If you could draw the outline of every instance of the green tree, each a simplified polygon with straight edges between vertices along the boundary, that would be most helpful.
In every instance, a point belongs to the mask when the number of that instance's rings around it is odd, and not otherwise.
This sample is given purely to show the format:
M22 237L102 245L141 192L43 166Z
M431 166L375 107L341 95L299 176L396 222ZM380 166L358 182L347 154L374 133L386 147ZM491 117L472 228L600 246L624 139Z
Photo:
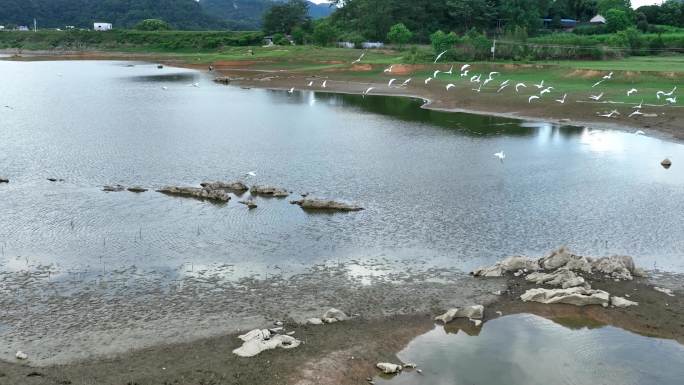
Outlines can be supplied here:
M304 0L290 0L286 3L273 5L263 16L263 30L265 34L281 33L290 34L296 27L305 25L311 21L308 15L308 3Z
M613 32L622 31L632 26L631 20L628 14L625 10L617 9L610 9L605 13L606 23L606 27L609 32Z
M397 44L401 48L410 41L414 34L402 23L397 24L393 25L387 35L387 39L394 44Z
M316 23L314 27L312 37L315 43L320 46L327 46L335 42L339 34L338 30L326 20L321 21Z
M626 12L631 9L631 0L598 0L597 3L597 11L605 16L609 10L613 9L622 10Z
M459 21L459 26L458 30L462 31L466 31L473 27L478 28L484 28L493 22L492 17L495 12L495 2L491 0L449 0L446 2L449 15Z
M171 29L168 23L160 19L145 19L138 23L135 27L135 29L147 31L152 31L169 30Z

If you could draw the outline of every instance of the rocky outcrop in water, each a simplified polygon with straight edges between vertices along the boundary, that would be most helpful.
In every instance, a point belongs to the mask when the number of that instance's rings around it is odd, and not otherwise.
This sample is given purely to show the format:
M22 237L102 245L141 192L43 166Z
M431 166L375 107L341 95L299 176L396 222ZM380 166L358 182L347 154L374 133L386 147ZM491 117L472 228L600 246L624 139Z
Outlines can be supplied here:
M356 205L331 200L312 198L304 198L304 199L293 201L290 203L298 205L305 210L317 210L340 211L358 211L365 210L361 207Z
M249 200L243 200L239 201L239 203L245 205L250 209L258 208L257 207L257 205L255 201L251 199L247 199Z
M0 183L9 183L9 179L5 177L0 177Z
M108 192L120 192L125 190L126 189L125 186L123 186L118 184L116 185L107 185L103 186L103 191Z
M457 318L467 318L473 320L480 320L483 318L484 308L482 305L474 305L461 308L453 308L449 310L443 314L434 318L436 321L440 321L445 324L448 323Z
M661 162L662 167L666 168L664 169L669 169L672 165L671 159L667 158L662 161Z
M594 290L581 287L575 287L564 289L551 289L537 288L528 290L519 297L525 302L537 302L547 304L554 304L558 303L576 305L574 306L597 305L607 307L610 302L610 294L602 290Z
M240 193L248 191L250 189L243 182L239 181L228 182L216 181L209 182L204 182L199 185L205 189L214 190L226 190L232 192Z
M394 374L400 372L403 368L403 366L401 365L389 363L385 363L381 362L376 364L376 367L381 370L384 374Z
M221 202L226 202L230 200L230 197L226 191L218 189L217 190L213 190L205 188L169 186L156 191L161 193L174 196L187 197L210 200Z
M258 195L276 197L286 197L290 195L290 193L288 190L271 186L254 185L250 190L251 194Z
M239 337L243 342L242 346L234 350L233 353L242 357L252 357L257 355L263 351L279 348L286 349L296 348L302 342L291 336L278 334L273 335L268 329L255 329Z
M127 189L129 192L138 193L142 193L148 191L148 189L142 187L136 186L132 186L134 187L130 187Z

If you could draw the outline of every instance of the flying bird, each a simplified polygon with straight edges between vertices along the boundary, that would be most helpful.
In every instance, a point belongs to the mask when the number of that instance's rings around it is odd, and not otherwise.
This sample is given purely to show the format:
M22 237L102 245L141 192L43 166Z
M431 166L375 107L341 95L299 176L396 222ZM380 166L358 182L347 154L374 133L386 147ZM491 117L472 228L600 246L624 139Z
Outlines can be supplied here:
M426 85L433 79L429 77L425 80L425 83Z
M434 78L436 78L438 74L438 73L442 72L440 70L436 70L435 72L434 70L433 77Z
M394 79L390 79L388 83L388 87L389 87L393 86L391 85L397 80L393 78Z
M645 135L645 132L641 130L638 130L633 134L638 135Z
M555 101L561 104L564 104L567 96L567 92L566 95L565 93L561 99L558 99Z
M402 87L403 86L409 85L407 84L413 79L411 78L410 78L406 80L402 83Z
M468 69L471 65L469 64L464 64L461 68L461 72L463 72Z
M530 103L534 100L536 100L540 99L540 97L536 95L533 95L528 98L528 103Z
M494 74L495 75L499 75L501 73L494 71L492 72L490 72L488 77L491 79L493 79Z
M467 77L469 73L469 70L466 70L462 72L460 76L463 77Z
M537 84L533 84L536 88L540 89L544 88L544 80L542 80L541 83Z
M676 104L677 102L677 100L676 95L675 97L667 98L666 101L671 104Z
M382 72L387 73L391 73L394 66L395 65L389 65L391 66L387 68Z
M609 80L612 79L613 73L614 72L611 72L607 75L603 76L604 81L605 80Z
M643 105L643 98L641 102L639 105L633 106L633 109L641 109Z
M601 117L612 118L617 115L621 115L620 114L617 110L612 110L611 112L604 114L599 114L597 115Z
M598 101L603 97L604 93L600 93L599 95L592 95L588 97L593 100Z
M312 81L311 80L308 84L309 87L312 87L314 82Z
M482 84L486 86L486 85L494 79L491 78L487 78L487 80L486 78Z
M355 64L360 62L365 55L365 52L363 52L360 56L359 58L352 62L352 64Z
M553 88L554 87L548 87L546 88L542 90L541 89L540 95L543 95L547 93L550 93Z
M481 80L481 75L475 75L471 77L470 82L472 82L479 83Z
M480 93L482 88L484 84L485 83L480 83L480 86L477 88L475 89L471 89L474 91L479 93L479 91Z
M322 84L322 88L326 88L327 84L327 80L324 80Z
M670 97L676 91L677 87L675 86L671 91L667 93L663 91L659 91L656 93L657 99L660 99L661 96L666 96Z
M245 172L244 177L255 177L257 175L255 171L250 171L246 173Z
M526 88L527 86L523 83L517 83L515 87L516 92L519 92L519 90L522 86L522 88Z
M631 117L639 115L643 115L644 114L639 111L641 110L636 110L627 116L630 117ZM639 135L639 132L643 135L643 131L639 131L638 130L635 134Z
M365 96L369 94L372 89L373 91L374 87L369 87L363 94L364 99L365 97Z
M499 90L498 88L497 93L499 93L504 89L510 85L507 83L502 83L504 84L500 85Z
M444 51L437 55L437 56L434 62L435 63L448 51L446 50Z
M293 86L292 88L288 90L289 95L290 94L294 94L293 93L295 89Z
M452 65L450 69L449 70L449 71L443 73L448 74L450 75L453 74L453 70L454 66Z
M592 88L594 88L598 86L599 85L605 81L603 80L601 80L597 82L592 85Z
M627 96L631 96L633 94L638 92L639 91L635 88L633 88L627 91Z
M449 91L451 87L452 88L456 86L455 85L451 83L447 85L446 86L446 90Z

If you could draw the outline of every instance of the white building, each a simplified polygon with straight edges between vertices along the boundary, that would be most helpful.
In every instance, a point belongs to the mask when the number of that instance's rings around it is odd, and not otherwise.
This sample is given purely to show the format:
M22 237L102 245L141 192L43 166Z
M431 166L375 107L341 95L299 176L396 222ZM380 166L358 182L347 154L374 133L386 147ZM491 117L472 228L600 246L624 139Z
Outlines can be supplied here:
M606 19L602 15L598 14L592 18L589 22L592 24L606 24Z
M19 31L29 31L29 30L28 26L18 26L17 29Z
M94 22L94 28L92 28L96 31L107 31L112 29L112 24L110 23L100 23L96 22L95 24Z

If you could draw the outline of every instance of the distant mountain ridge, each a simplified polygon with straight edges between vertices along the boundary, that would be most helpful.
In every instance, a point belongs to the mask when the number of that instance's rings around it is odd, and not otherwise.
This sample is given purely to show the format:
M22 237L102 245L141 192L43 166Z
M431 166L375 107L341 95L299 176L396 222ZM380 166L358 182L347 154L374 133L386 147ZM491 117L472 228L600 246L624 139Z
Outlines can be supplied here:
M39 28L62 28L68 25L85 28L92 28L92 22L112 22L115 28L130 28L142 20L152 18L161 18L177 29L200 30L215 29L256 30L260 28L263 14L275 3L286 0L115 0L0 0L0 25L32 25L34 17L37 21ZM310 3L310 15L314 18L325 17L334 10L326 4L318 4Z

